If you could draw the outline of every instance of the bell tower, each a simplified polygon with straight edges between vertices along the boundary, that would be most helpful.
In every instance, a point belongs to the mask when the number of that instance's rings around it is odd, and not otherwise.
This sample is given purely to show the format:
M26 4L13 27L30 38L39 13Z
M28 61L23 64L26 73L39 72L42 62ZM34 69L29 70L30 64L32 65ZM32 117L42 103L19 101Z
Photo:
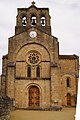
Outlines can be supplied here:
M35 2L33 1L31 6L27 8L20 8L16 9L18 10L17 18L16 16L16 21L15 34L18 34L24 31L28 31L26 30L30 28L30 27L34 27L38 29L43 31L44 32L48 34L51 34L51 29L50 20L49 9L47 8L38 8L35 6Z

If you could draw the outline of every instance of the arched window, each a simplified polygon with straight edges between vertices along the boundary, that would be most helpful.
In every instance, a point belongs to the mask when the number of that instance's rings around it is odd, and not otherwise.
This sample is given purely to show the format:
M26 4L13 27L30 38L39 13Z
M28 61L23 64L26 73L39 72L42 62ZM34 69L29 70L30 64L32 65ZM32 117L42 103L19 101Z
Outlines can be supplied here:
M27 20L26 16L23 16L22 19L22 26L26 26L27 24Z
M36 69L36 77L40 77L40 68L39 65Z
M41 16L41 26L45 26L45 16Z
M69 87L70 87L70 78L67 78L66 81L66 86Z
M32 16L31 17L31 26L32 26L36 25L36 16L34 15Z
M28 66L27 73L27 77L31 77L31 66Z

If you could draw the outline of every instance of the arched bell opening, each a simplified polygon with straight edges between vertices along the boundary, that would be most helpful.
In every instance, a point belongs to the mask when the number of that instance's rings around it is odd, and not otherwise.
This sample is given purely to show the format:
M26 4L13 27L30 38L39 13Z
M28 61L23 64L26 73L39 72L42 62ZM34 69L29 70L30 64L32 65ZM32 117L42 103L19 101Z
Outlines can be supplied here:
M41 18L41 26L45 26L46 22L46 19L44 15L42 15Z
M22 26L27 26L27 20L26 16L22 16Z
M36 17L37 16L33 15L31 17L31 26L35 26L36 24Z

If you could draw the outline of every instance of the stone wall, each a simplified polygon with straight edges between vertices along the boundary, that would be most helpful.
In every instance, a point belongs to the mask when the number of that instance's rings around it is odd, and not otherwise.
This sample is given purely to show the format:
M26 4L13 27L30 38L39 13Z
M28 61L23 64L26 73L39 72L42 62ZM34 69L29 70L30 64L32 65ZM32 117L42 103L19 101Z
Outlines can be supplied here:
M10 118L10 113L11 105L11 101L9 97L5 96L0 96L0 120L9 120Z
M29 91L30 87L35 86L39 89L40 95L40 106L41 108L45 107L49 107L50 105L50 80L34 80L34 83L33 80L15 80L15 107L20 108L25 108L29 107Z
M78 79L77 75L78 71L78 64L77 66L78 62L76 64L77 59L76 57L76 60L74 56L70 56L68 57L72 57L74 58L66 59L62 59L64 58L60 59L59 63L60 61L61 71L61 85L62 93L61 91L62 95L62 104L63 106L67 106L67 94L69 93L71 96L71 106L75 106L75 97L77 94L77 89ZM67 79L68 77L69 79L69 85L67 88L67 81L66 83Z

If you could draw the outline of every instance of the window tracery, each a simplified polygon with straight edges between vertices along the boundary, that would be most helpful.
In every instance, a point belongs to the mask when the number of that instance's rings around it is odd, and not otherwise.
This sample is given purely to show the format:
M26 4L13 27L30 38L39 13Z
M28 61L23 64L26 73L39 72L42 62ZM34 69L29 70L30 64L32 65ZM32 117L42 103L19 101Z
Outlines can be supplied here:
M40 61L40 54L35 51L30 52L27 56L27 60L28 64L33 65L38 64Z

